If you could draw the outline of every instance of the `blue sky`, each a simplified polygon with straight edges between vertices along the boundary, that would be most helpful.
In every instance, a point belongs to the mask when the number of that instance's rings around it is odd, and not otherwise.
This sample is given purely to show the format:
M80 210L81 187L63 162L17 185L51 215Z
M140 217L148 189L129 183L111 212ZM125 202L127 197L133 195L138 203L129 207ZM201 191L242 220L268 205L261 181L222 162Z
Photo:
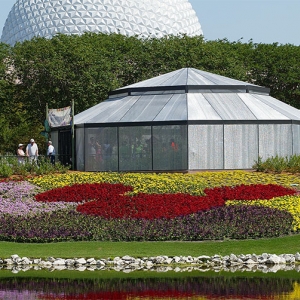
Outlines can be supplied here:
M251 38L254 43L272 43L300 45L300 0L189 0L198 16L206 40L214 40L226 38L232 42L240 40L247 43ZM0 31L2 34L2 29L9 12L16 0L0 0Z

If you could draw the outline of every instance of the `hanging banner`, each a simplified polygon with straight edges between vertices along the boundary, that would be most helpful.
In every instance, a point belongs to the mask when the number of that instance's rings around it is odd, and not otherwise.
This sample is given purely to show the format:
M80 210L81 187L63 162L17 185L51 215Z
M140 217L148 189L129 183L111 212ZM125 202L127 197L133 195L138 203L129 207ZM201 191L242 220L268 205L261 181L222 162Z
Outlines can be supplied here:
M48 120L50 127L58 127L71 125L72 116L71 113L71 106L66 107L57 109L49 109L48 112Z

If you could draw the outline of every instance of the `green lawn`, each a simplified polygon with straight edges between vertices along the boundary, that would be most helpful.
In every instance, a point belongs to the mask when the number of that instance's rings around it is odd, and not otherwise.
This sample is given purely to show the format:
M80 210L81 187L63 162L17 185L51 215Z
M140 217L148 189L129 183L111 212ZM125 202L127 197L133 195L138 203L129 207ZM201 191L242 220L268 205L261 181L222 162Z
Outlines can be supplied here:
M223 255L236 254L260 254L264 253L281 254L287 253L294 254L300 251L300 234L291 236L268 239L248 240L234 241L236 240L197 242L67 242L43 244L23 243L0 242L0 258L6 258L13 254L17 254L21 257L25 256L35 258L59 257L64 258L85 257L104 258L128 255L136 257L164 255L171 256L189 255L194 256L207 255L211 256L215 254Z

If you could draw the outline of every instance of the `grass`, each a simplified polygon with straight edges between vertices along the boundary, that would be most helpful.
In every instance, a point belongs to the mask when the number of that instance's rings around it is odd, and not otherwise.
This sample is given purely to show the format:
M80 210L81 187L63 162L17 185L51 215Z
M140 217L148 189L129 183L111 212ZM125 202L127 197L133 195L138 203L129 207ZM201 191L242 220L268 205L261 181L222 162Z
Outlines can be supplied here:
M24 243L0 242L0 258L8 258L13 254L17 254L21 257L42 258L52 257L69 258L78 258L83 257L88 258L92 257L97 258L113 258L117 256L129 255L135 257L147 257L160 255L175 256L186 256L190 255L194 257L202 255L212 256L216 254L222 255L239 254L254 254L270 253L279 255L285 253L294 254L300 251L300 235L289 236L269 239L245 240L236 241L235 240L197 242L65 242L44 244Z
M170 256L181 255L185 256L189 255L194 256L206 255L211 256L215 254L223 255L236 254L260 254L264 253L281 254L287 253L294 254L300 251L300 235L296 235L277 238L252 240L231 241L183 242L67 242L44 244L0 242L0 258L6 258L13 254L17 254L21 257L42 258L52 257L71 258L77 257L111 258L118 256L129 255L135 257L166 255ZM204 275L198 271L186 272L168 272L164 273L148 271L139 271L128 273L113 271L82 272L74 271L64 271L32 270L16 274L7 269L0 272L0 279L12 277L44 278L67 279L72 280L80 278L90 279L113 280L125 278L180 278L205 276L206 277L214 277L218 276L243 278L248 277L268 278L272 277L300 280L300 273L294 270L289 272L279 271L275 273L249 272L236 271L235 273L222 271L223 272L207 271Z

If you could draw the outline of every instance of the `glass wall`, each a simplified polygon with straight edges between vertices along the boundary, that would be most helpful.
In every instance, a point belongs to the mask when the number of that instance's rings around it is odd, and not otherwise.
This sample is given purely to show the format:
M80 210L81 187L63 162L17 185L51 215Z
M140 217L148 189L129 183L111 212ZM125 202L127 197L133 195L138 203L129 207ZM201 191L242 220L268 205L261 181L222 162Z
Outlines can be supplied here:
M299 155L300 153L300 125L298 124L293 124L292 127L292 134L293 134L292 138L293 144L292 142L293 149L292 154L296 154Z
M187 170L187 125L168 125L166 126L153 126L153 170Z
M151 126L135 126L131 127L119 127L119 171L133 171L144 170L142 171L152 170L152 147L151 130Z
M84 149L84 128L77 128L76 131L76 169L79 171L84 171L85 169Z
M266 159L270 157L278 155L283 157L292 155L293 148L292 143L293 143L292 124L259 124L259 155L262 159Z
M187 125L169 125L165 126L135 126L113 127L84 128L84 140L82 129L76 129L76 147L77 169L88 171L151 171L188 170L187 145Z
M118 148L117 131L117 127L100 127L98 128L91 128L85 129L85 171L118 171Z
M213 124L215 125L190 125L188 130L189 134L189 169L191 170L220 169L224 169L223 138L223 125Z
M82 171L176 171L214 169L250 169L260 155L263 159L276 155L283 156L289 156L294 153L299 154L300 144L298 140L300 133L300 125L296 124L215 124L185 125L127 126L113 127L76 128L76 169ZM54 143L58 136L53 136Z
M224 126L224 169L247 169L252 168L255 162L258 158L258 124L244 124L246 125L237 124L235 125L229 124Z

